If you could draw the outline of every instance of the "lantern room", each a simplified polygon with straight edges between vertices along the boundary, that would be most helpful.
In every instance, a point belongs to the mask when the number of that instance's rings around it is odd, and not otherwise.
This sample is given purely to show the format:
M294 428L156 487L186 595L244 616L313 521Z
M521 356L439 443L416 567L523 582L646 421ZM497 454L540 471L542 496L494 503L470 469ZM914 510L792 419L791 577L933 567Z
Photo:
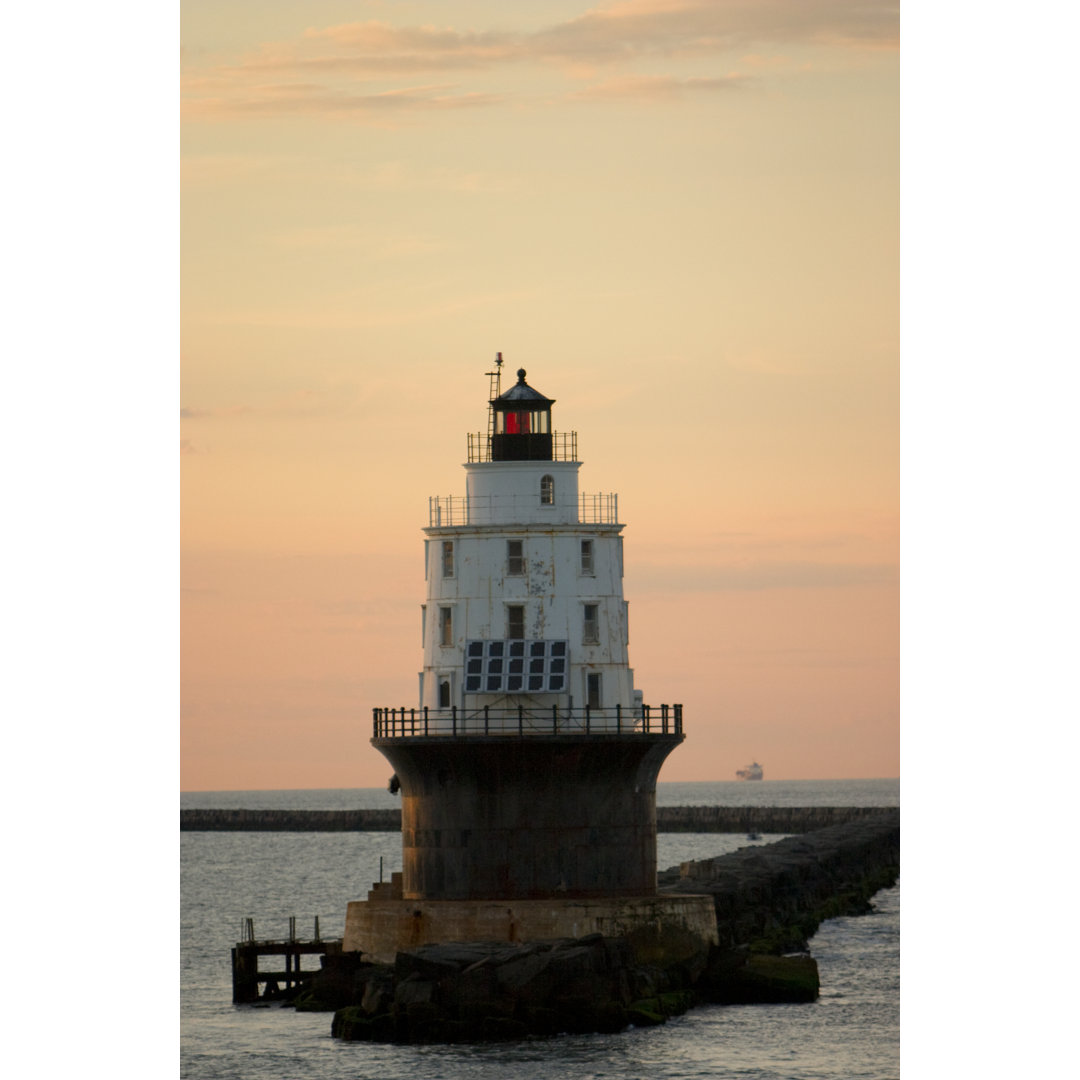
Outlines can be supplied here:
M526 371L522 368L517 371L518 382L509 390L490 402L493 413L493 428L491 448L492 461L553 460L551 416L551 406L555 403L531 387L525 382Z

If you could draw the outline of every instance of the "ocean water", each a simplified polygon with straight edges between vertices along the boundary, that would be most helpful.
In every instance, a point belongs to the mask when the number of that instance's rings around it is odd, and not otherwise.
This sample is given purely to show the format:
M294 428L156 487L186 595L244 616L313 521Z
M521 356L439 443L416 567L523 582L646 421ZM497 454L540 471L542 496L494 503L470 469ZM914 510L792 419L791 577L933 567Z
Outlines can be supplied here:
M873 915L825 922L810 945L821 969L822 993L811 1005L699 1007L663 1026L609 1035L573 1036L485 1046L389 1046L340 1042L329 1037L331 1014L308 1014L277 1006L234 1006L231 1002L230 950L246 917L254 918L257 936L285 937L291 915L301 936L310 936L316 914L324 937L341 936L347 900L363 898L382 867L384 878L401 866L400 836L395 833L187 833L181 833L180 1074L188 1080L258 1077L262 1080L362 1080L501 1080L508 1077L568 1080L687 1080L699 1077L804 1080L891 1080L899 1076L899 884L876 895ZM771 783L659 784L658 801L670 805L897 805L899 796L897 780L773 783L773 798L761 799ZM185 793L182 806L320 809L397 804L385 791ZM751 843L744 837L727 834L660 834L657 860L661 867L720 854ZM313 956L303 966L318 967Z
M721 781L677 783L657 783L657 805L778 806L897 806L901 803L899 778L857 780ZM386 788L197 792L181 792L181 809L277 809L322 810L384 808L400 808L400 797L391 795Z

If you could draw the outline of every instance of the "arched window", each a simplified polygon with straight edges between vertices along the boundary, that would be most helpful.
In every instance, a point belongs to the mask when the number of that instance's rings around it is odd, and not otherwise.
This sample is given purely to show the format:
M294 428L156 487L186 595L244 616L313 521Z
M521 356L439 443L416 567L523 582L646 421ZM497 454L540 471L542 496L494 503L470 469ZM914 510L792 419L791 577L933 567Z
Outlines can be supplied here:
M441 680L439 686L439 708L449 708L451 704L451 689L449 680Z
M552 475L545 475L541 477L540 488L540 501L542 505L553 505L554 501L554 483Z

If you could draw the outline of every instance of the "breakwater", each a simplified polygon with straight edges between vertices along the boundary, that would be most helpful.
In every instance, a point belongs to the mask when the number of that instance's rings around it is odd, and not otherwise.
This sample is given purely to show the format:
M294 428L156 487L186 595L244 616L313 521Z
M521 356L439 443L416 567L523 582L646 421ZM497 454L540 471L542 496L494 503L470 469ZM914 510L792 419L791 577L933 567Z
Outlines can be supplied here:
M894 885L900 874L900 810L878 810L866 817L765 845L744 848L716 858L684 863L658 874L659 891L711 895L714 901L721 951L747 949L757 953L779 954L805 949L808 941L823 920L842 915L862 914L870 910L869 900L879 889Z
M818 998L819 978L816 962L802 950L820 922L836 915L868 913L874 893L898 880L900 811L892 809L808 834L674 867L659 874L661 890L712 895L721 943L659 966L638 953L631 938L593 935L573 940L425 945L399 952L393 964L379 964L354 951L331 956L296 1000L297 1009L335 1011L331 1034L341 1039L407 1043L490 1041L569 1032L611 1032L661 1022L699 1001L733 1004L805 1002Z
M883 812L879 807L761 807L685 806L657 808L657 831L697 833L768 833L801 834L872 817ZM354 831L396 832L401 830L401 811L395 809L311 810L234 809L185 809L180 811L181 831L349 832Z

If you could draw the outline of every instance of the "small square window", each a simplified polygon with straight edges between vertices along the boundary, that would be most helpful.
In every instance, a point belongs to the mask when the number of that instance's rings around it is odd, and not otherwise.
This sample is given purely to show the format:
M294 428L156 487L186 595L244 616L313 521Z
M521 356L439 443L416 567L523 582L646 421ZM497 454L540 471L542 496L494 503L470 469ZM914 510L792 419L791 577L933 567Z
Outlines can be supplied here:
M598 605L594 604L585 604L583 610L583 643L598 643L599 639L599 630Z
M582 540L580 552L580 571L582 575L592 576L594 573L593 550L593 540Z
M525 563L523 549L523 541L519 540L507 540L507 573L511 576L522 576L525 572Z
M602 678L601 673L597 672L587 672L586 697L587 705L591 708L602 708Z

